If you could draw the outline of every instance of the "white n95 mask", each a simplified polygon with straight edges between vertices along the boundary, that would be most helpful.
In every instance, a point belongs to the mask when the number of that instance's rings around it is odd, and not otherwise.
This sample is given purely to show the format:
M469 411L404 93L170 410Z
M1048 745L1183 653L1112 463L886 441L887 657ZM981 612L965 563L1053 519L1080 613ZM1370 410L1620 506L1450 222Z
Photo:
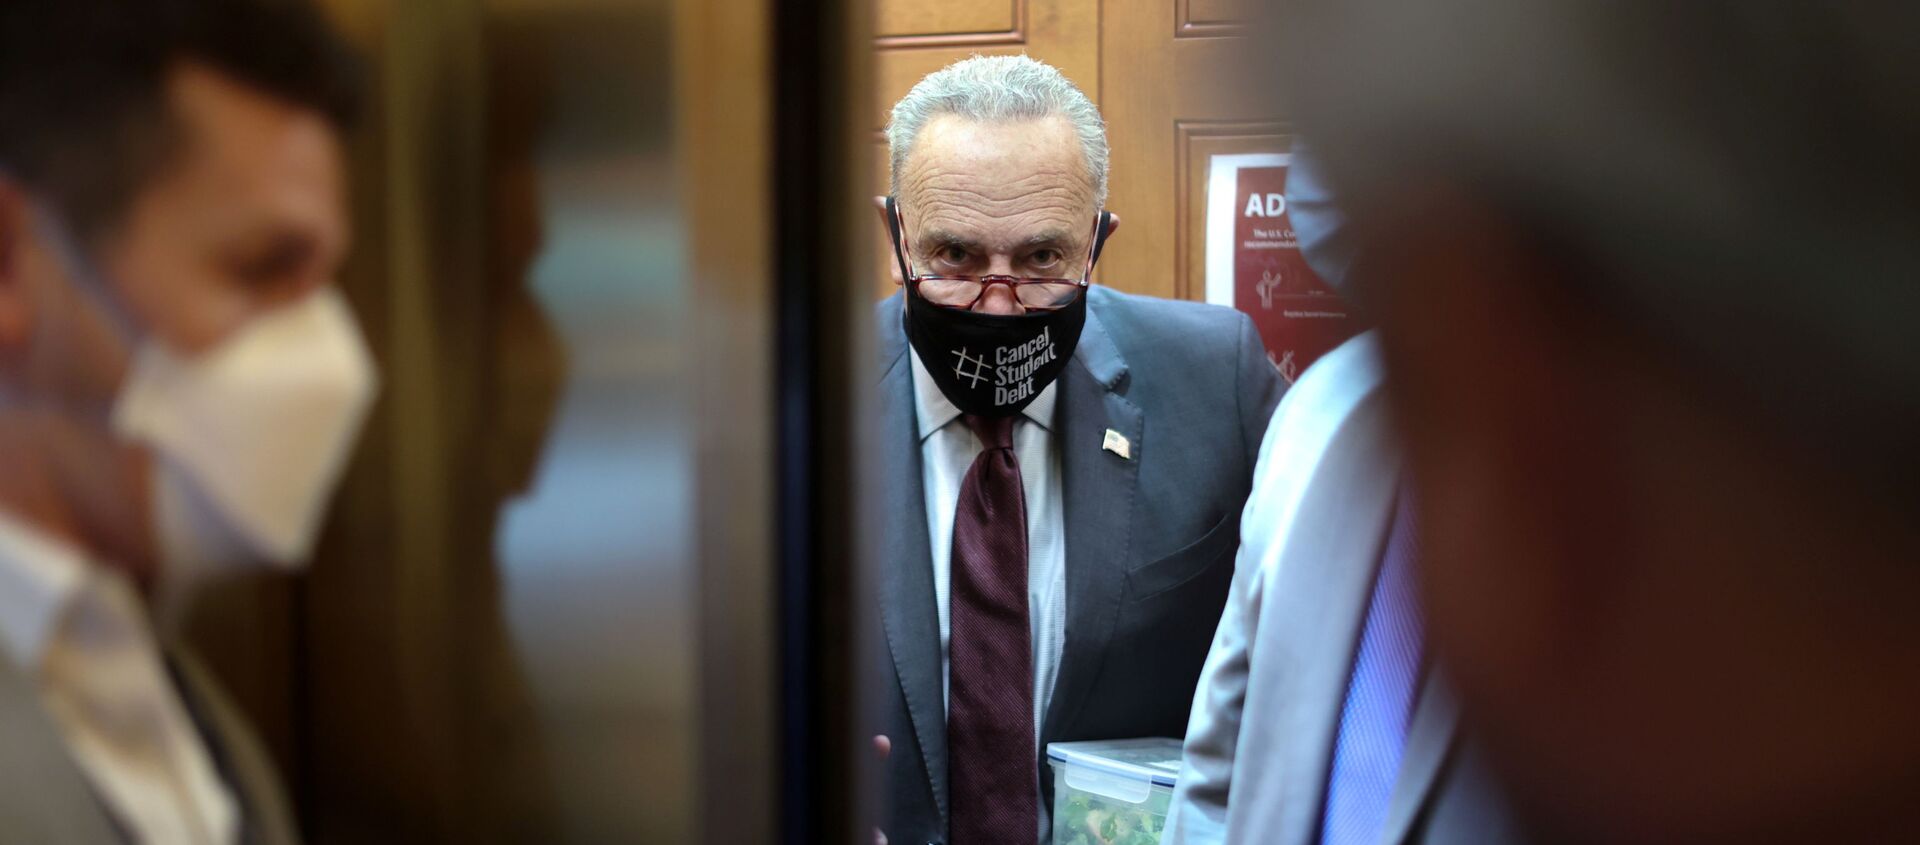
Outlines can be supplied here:
M290 305L259 316L213 349L188 359L150 339L140 348L113 410L113 428L122 438L148 446L153 452L153 515L159 558L168 568L257 561L293 567L309 557L324 509L374 397L377 379L371 357L349 310L337 292L323 288Z

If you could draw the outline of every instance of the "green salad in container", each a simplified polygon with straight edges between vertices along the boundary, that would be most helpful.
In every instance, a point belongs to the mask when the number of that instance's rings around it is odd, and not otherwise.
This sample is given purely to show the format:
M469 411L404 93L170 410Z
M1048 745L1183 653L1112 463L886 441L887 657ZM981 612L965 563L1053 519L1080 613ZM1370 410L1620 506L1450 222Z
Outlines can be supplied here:
M1091 793L1075 791L1063 797L1064 802L1055 821L1054 845L1157 845L1164 830L1171 794L1157 791L1142 805L1104 798Z
M1136 739L1050 743L1047 756L1053 771L1055 787L1053 823L1053 845L1157 845L1163 834L1181 759L1180 741L1169 738Z

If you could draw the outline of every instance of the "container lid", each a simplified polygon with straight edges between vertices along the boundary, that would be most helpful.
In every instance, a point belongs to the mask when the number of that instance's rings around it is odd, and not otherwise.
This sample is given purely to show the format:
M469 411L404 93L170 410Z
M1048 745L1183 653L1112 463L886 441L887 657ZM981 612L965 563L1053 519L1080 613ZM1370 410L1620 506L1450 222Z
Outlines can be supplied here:
M1057 742L1048 744L1048 756L1050 760L1091 768L1109 774L1150 782L1158 786L1175 787L1182 760L1182 743L1178 740L1167 738L1143 738L1139 739Z

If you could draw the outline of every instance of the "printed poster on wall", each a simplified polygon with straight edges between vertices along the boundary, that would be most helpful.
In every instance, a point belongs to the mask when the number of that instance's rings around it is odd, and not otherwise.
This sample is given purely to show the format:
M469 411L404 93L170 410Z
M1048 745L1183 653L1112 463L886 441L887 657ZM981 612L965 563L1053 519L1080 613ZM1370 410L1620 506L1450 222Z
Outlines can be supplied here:
M1270 361L1290 384L1314 361L1363 329L1359 319L1348 306L1305 262L1287 212L1285 188L1290 156L1286 154L1215 155L1210 159L1206 225L1206 301L1236 308L1249 315L1265 343Z

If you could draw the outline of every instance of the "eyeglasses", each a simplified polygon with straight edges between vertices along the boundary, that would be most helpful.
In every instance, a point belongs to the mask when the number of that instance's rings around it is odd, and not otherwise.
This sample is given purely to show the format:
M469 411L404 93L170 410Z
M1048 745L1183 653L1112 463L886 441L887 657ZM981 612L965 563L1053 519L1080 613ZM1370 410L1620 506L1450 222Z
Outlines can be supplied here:
M1000 274L974 275L952 274L918 274L914 272L905 247L905 222L896 199L890 196L886 202L891 240L904 282L912 287L914 293L933 304L958 310L969 310L976 307L994 285L1005 285L1016 301L1025 309L1031 311L1054 311L1071 305L1090 284L1090 273L1098 258L1110 227L1107 225L1110 215L1103 211L1096 218L1090 251L1081 278L1022 277Z

